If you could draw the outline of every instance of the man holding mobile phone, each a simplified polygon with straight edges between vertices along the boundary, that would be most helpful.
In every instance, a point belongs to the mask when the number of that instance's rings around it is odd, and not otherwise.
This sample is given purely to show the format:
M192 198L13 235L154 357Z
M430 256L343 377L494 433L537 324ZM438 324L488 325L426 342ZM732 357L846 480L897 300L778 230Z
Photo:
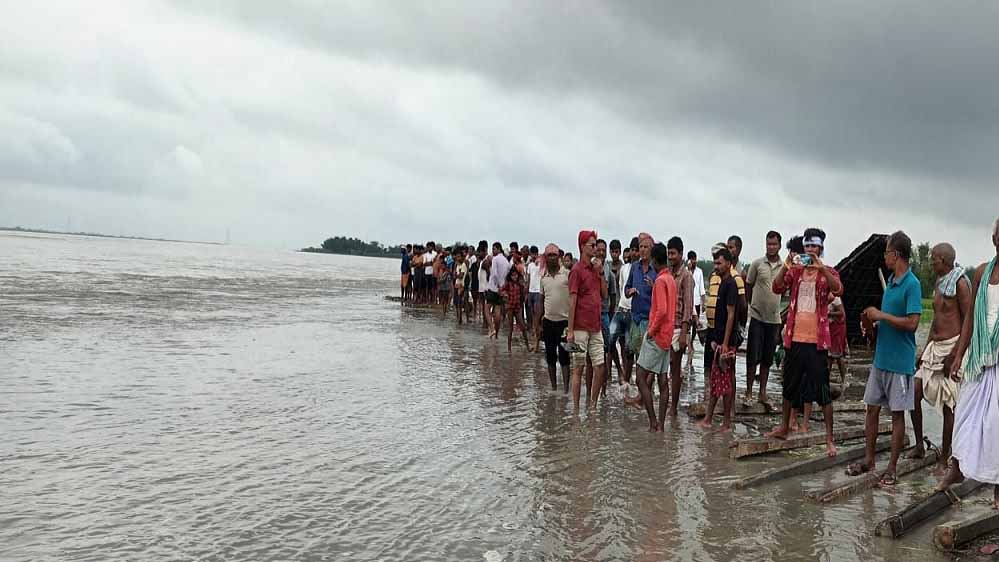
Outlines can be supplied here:
M831 457L837 454L833 436L833 414L827 355L831 342L828 319L828 304L844 291L837 270L824 264L821 259L826 237L825 231L815 228L805 230L803 242L805 253L796 261L796 254L790 254L773 278L772 291L779 295L790 287L791 295L783 346L788 349L783 380L782 424L766 436L782 439L788 436L792 409L803 412L802 432L807 432L813 402L822 407L825 420L827 455Z

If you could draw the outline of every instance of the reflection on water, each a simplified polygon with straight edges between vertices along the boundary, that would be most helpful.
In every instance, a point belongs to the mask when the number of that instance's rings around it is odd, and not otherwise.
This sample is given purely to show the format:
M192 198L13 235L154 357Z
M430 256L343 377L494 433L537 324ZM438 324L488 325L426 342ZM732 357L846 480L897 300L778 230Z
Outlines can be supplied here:
M926 528L897 543L870 537L875 524L933 485L929 477L906 478L895 492L873 491L824 507L803 503L800 491L836 477L828 473L742 491L730 491L730 481L787 460L779 456L734 462L727 458L728 438L699 431L685 416L672 423L664 435L648 435L643 411L622 408L616 387L593 415L572 416L570 400L549 389L542 356L485 339L480 329L442 321L428 310L403 308L382 298L395 290L396 261L263 251L242 248L72 237L0 234L0 488L6 509L0 516L0 559L7 560L651 560L936 560ZM699 369L686 387L698 398ZM740 434L756 430L740 423Z

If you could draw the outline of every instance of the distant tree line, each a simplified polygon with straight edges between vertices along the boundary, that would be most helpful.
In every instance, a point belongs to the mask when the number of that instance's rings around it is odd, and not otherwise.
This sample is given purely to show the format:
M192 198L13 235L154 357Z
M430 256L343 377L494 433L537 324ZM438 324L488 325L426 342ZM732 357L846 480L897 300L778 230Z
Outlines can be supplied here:
M350 238L342 236L335 236L324 241L320 247L313 247L303 248L301 252L337 254L373 257L399 257L401 250L401 246L384 246L378 241L365 242L357 238Z

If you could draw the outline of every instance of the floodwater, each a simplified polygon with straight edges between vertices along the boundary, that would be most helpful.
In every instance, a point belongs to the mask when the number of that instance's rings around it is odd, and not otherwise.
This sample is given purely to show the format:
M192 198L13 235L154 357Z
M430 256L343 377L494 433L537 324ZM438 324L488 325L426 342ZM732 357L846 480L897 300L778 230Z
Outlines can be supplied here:
M790 460L779 455L740 462L727 459L728 437L703 433L684 414L663 434L648 434L644 412L623 407L615 387L595 414L574 416L566 396L549 390L542 356L487 340L479 327L459 327L423 309L404 308L383 298L396 290L397 261L202 245L0 232L0 559L7 561L145 560L405 560L461 561L596 560L945 560L930 546L930 525L897 542L872 536L874 525L932 487L929 474L905 478L895 491L868 491L823 507L803 502L801 490L840 478L838 470L741 491L730 490L730 481ZM697 393L698 371L687 387ZM755 429L739 424L740 436Z

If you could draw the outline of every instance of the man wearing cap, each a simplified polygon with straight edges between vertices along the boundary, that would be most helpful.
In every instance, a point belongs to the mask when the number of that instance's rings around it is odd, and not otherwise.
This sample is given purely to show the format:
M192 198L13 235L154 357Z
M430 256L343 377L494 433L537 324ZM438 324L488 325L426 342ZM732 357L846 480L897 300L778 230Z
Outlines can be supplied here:
M587 381L589 398L588 405L591 409L595 408L603 383L605 363L605 357L601 322L601 300L607 296L607 286L601 271L594 267L597 235L595 231L584 230L579 233L578 240L580 259L573 267L569 275L569 285L570 303L568 319L567 344L573 349L572 388L574 408L578 411L583 373L589 360L593 368L593 379Z

